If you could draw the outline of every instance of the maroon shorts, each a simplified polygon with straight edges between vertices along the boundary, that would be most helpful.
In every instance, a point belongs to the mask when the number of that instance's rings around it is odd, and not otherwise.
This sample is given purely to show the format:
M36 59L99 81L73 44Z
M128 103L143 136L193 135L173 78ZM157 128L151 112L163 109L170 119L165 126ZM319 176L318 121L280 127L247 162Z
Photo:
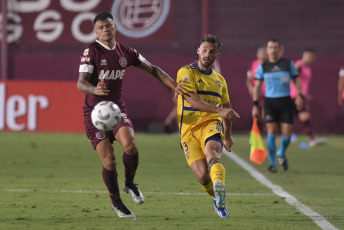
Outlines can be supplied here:
M109 131L107 132L99 130L95 127L90 119L85 119L84 122L85 129L86 133L86 135L94 148L95 150L97 145L100 141L101 141L106 138L110 138L109 139L112 144L118 131L121 127L125 126L130 127L134 130L132 122L125 112L120 114L122 118L119 124L113 131ZM89 117L91 116L87 116L85 117Z

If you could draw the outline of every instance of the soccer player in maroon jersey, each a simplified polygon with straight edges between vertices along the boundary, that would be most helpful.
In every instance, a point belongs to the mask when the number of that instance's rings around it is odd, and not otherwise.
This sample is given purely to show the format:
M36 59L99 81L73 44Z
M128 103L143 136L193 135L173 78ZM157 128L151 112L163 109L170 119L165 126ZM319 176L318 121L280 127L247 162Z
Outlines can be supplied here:
M134 134L133 124L127 114L126 105L122 95L122 79L127 67L132 65L147 72L164 84L174 90L177 84L170 76L158 67L150 63L135 50L116 41L115 36L117 27L113 20L113 16L103 11L94 18L94 31L99 38L85 50L81 58L77 87L81 92L85 93L85 99L83 107L83 111L84 123L87 137L101 158L103 165L103 169L102 174L104 182L109 192L112 203L112 207L117 214L121 217L136 217L123 203L120 197L117 175L114 149L112 144L115 139L120 143L124 150L123 161L125 168L125 178L124 189L127 193L129 192L134 202L140 204L144 202L144 197L134 182L134 178L139 160L139 156ZM94 106L101 101L111 101L117 104L121 108L122 118L120 124L113 131L107 132L97 130L93 125L91 119L91 112Z

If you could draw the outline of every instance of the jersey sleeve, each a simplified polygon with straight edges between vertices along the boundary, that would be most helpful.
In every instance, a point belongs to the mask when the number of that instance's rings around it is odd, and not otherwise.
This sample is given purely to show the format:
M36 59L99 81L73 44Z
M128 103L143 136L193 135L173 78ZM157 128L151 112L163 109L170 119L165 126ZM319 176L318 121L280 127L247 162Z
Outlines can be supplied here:
M142 64L142 63L145 59L139 52L132 48L129 48L128 52L130 59L130 65L136 66Z
M340 77L344 77L344 67L342 67L339 72L340 73L338 73Z
M93 51L92 50L88 48L89 49L85 49L81 57L80 56L80 61L79 72L83 72L92 73L94 69Z
M185 90L191 92L195 92L197 91L195 81L194 75L187 69L183 67L183 68L180 69L177 74L177 82L178 82L182 80L187 81L183 83L185 85L183 86Z
M259 80L264 80L263 69L262 65L260 64L258 67L254 76L254 79Z
M228 87L225 79L223 79L223 86L222 93L221 104L226 104L230 102L230 100L228 92Z
M298 74L296 70L295 65L293 61L290 61L290 74L292 78L298 77Z

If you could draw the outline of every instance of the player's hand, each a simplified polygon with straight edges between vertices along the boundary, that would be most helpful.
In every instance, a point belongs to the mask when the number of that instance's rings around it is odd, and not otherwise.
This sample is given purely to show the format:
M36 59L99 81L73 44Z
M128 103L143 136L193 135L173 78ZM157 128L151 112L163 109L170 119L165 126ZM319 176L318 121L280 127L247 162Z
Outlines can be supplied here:
M231 108L224 108L220 111L220 115L224 118L226 118L230 120L230 121L234 121L236 118L240 118L240 116L236 111Z
M301 111L303 107L303 100L301 95L298 95L295 100L296 107L298 111Z
M232 136L227 137L229 138L225 137L223 142L225 149L229 152L231 152L231 147L233 146L234 142L233 138L232 137Z
M105 96L109 94L108 93L111 91L107 89L104 82L104 79L101 79L100 83L99 81L98 83L95 90L95 95L101 96Z
M260 114L258 106L254 105L252 109L252 115L253 119L255 117L260 117Z
M181 80L181 82L180 80L175 88L174 95L174 99L177 99L178 95L188 95L186 90L185 90L183 86L185 85L183 83L188 81Z

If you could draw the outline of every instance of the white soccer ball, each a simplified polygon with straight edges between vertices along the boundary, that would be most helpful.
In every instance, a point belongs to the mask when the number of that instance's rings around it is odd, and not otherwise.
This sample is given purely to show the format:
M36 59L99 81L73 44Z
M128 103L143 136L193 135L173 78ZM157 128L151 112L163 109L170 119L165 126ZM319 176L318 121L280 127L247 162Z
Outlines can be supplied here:
M121 112L119 107L114 103L110 101L102 101L97 104L93 109L91 115L92 122L95 127L99 130L106 131L111 131L115 128L117 127L121 120Z

